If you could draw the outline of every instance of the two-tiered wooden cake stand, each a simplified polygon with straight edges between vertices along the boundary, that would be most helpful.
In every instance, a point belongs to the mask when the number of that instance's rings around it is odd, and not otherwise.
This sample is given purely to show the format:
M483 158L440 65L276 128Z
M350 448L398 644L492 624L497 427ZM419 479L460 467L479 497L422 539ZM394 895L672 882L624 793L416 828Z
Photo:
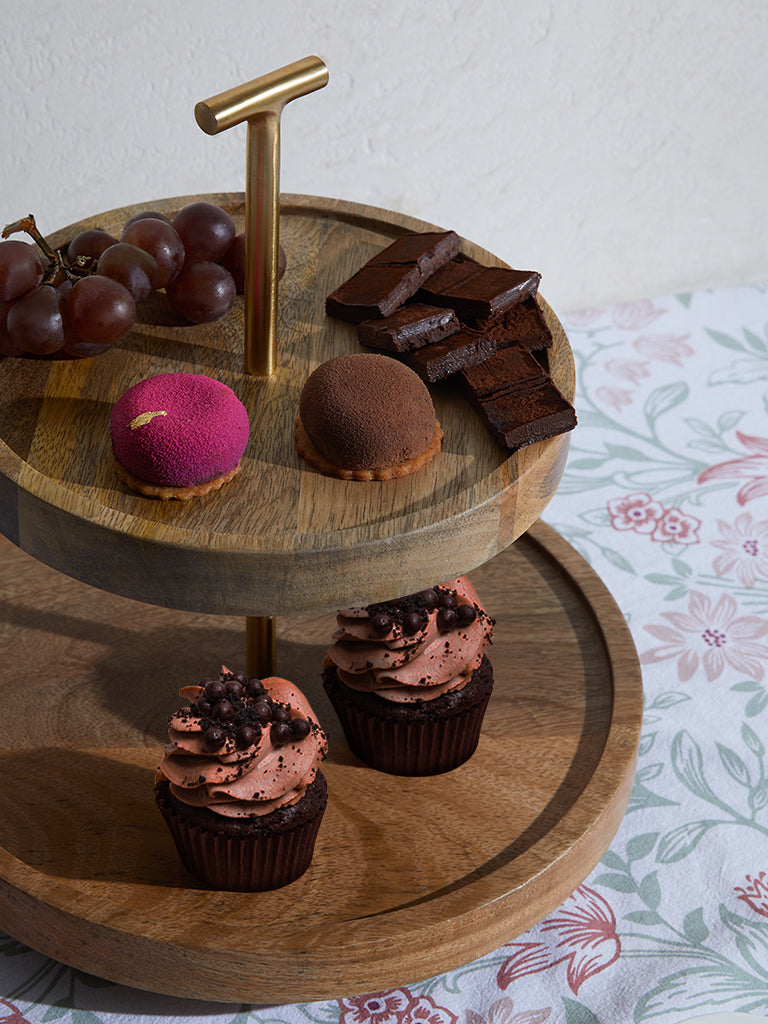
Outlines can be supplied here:
M512 939L555 907L585 878L609 844L626 807L633 779L641 710L641 683L634 647L620 612L590 568L554 531L535 521L557 488L568 450L568 434L509 455L497 447L456 386L433 387L435 406L446 435L441 456L415 475L386 483L345 482L323 476L300 463L292 434L301 386L312 368L333 355L359 350L354 328L324 316L324 297L376 252L405 231L438 230L409 218L344 202L283 195L279 229L289 266L279 290L277 362L271 377L259 378L243 373L243 303L218 324L183 325L160 297L144 309L132 335L102 356L81 361L16 359L0 360L0 584L0 681L4 722L0 755L0 927L30 946L85 971L155 992L237 1002L303 1001L382 989L456 968ZM226 666L245 667L245 617L266 617L277 622L277 669L305 690L332 739L325 770L331 798L308 874L285 889L257 895L207 891L183 870L153 800L152 783L179 687ZM410 779L374 773L351 756L319 682L321 660L334 626L333 609L412 592L467 572L497 624L491 655L497 681L478 750L469 763L441 777ZM252 431L241 474L220 491L194 501L161 503L128 492L112 470L108 417L119 394L142 378L173 369L208 374L230 385L248 408ZM559 321L541 301L555 338L549 371L565 396L574 397L573 360ZM107 213L57 233L55 244L95 224L117 234L136 207ZM206 196L243 222L242 195ZM466 240L461 250L485 264L500 262ZM192 196L143 205L173 213Z

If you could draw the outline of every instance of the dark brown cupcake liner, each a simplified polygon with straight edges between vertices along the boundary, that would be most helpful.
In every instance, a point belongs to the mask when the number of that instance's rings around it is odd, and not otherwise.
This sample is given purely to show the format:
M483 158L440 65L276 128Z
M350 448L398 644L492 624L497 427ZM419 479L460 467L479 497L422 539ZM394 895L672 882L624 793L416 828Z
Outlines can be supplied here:
M317 773L323 784L323 797L314 813L292 828L275 831L252 829L247 835L237 836L220 834L206 827L187 821L169 798L167 784L160 783L155 790L156 801L171 834L181 861L190 872L210 887L219 890L244 891L265 891L280 888L294 881L306 872L312 860L316 839L327 802L327 793L322 775Z
M396 717L387 715L386 701L379 698L358 700L359 694L339 681L334 668L324 672L324 687L338 717L348 744L353 753L372 768L390 774L409 776L424 776L440 774L452 770L467 761L476 751L483 720L493 688L493 674L489 659L485 658L467 686L469 691L458 707L452 706L442 713L413 714L409 719L402 713L406 705L398 705ZM427 708L432 701L422 705Z

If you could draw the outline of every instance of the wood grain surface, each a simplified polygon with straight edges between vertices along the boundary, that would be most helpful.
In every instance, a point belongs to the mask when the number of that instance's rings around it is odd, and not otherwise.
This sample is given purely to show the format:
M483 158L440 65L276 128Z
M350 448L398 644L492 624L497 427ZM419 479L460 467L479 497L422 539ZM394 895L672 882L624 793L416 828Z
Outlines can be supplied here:
M341 201L286 195L282 197L280 231L288 263L279 294L278 357L276 372L266 380L243 374L243 300L218 323L196 326L183 323L160 293L140 311L139 323L128 337L104 355L84 360L0 359L0 531L39 560L86 583L147 603L197 612L262 616L333 609L356 601L389 599L476 567L514 541L537 518L553 494L563 471L569 440L567 433L511 455L497 446L455 385L447 383L430 388L445 435L442 454L428 466L403 480L360 483L327 478L303 464L295 452L293 433L300 391L311 370L331 356L360 349L353 326L324 316L324 297L380 249L405 232L437 229L412 218ZM120 393L144 377L175 370L209 374L232 387L250 412L251 432L241 474L220 491L189 502L161 502L131 493L116 479L111 460L109 414ZM244 203L242 194L217 194L164 200L112 211L60 230L50 238L57 246L84 228L98 226L118 235L126 219L143 208L172 213L193 199L206 198L227 208L242 227ZM574 392L573 356L561 326L544 300L540 301L555 338L549 369L560 390L571 400ZM500 265L500 261L467 240L461 250L486 265Z
M497 624L491 654L496 682L477 752L465 766L439 777L412 779L377 774L352 756L320 685L320 665L335 622L329 614L277 618L279 670L303 687L332 740L324 769L329 785L329 803L310 870L297 882L274 893L242 894L208 892L183 870L152 797L153 778L179 688L226 665L236 670L244 666L245 636L242 618L171 611L105 593L47 568L4 540L0 541L0 682L4 724L0 755L0 928L34 948L87 972L152 991L230 1002L287 1002L337 997L409 983L457 967L511 940L554 908L580 883L606 850L625 811L633 780L642 706L641 678L632 641L620 611L591 569L552 529L540 524L469 576Z

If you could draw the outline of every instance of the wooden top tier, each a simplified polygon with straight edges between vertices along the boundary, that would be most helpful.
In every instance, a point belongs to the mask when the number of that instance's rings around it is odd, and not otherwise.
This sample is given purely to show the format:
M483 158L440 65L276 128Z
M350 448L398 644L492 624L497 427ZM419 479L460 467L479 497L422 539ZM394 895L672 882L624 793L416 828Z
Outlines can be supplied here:
M328 478L304 465L295 452L294 425L302 385L315 366L335 355L360 350L354 326L325 317L324 297L382 248L407 231L442 230L399 214L334 200L285 195L281 199L281 238L289 268L280 284L277 367L270 378L250 377L243 372L243 298L221 322L197 326L182 323L161 294L141 308L134 331L104 355L84 360L0 359L0 531L22 549L63 573L115 594L170 608L220 614L273 615L330 610L347 604L389 599L470 571L509 545L535 521L556 490L569 448L567 433L510 455L495 444L459 389L450 382L430 389L445 436L441 453L428 467L398 481L361 483ZM131 493L117 480L112 463L108 418L114 403L127 388L148 376L171 371L201 372L229 384L248 409L252 427L241 474L221 490L190 502L161 502ZM171 213L200 197L226 207L242 230L245 199L240 193L175 198L112 211L65 228L48 238L58 247L82 229L98 226L118 236L126 219L142 209ZM574 399L573 355L559 322L545 302L539 300L554 336L548 370L566 398ZM465 240L461 251L485 265L503 265L497 258Z

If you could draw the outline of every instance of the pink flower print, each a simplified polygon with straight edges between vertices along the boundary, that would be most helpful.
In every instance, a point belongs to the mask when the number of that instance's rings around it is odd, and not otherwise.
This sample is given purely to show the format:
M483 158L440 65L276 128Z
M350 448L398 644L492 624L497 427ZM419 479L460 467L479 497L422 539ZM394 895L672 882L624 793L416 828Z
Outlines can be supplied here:
M506 988L514 981L527 975L541 972L562 963L567 963L567 978L569 986L575 995L587 979L604 970L618 959L621 949L620 941L616 933L616 920L610 905L596 892L582 885L561 906L556 912L530 933L541 936L531 941L509 943L507 947L516 951L499 969L497 981L501 988Z
M446 1008L438 1005L429 996L423 995L417 998L412 998L403 1020L403 1024L456 1024L458 1019L456 1015Z
M341 1009L340 1024L457 1024L458 1017L446 1008L439 1006L428 996L413 997L407 989L396 989L388 991L343 999L339 1001Z
M595 390L595 394L598 399L606 404L614 407L618 413L623 407L632 403L632 392L625 389L604 386L600 386Z
M549 1018L551 1011L551 1006L539 1009L515 1012L513 1000L508 996L504 996L492 1004L489 1009L487 1020L471 1009L466 1010L466 1024L541 1024Z
M347 998L340 1000L341 1013L340 1024L401 1024L411 1001L411 994L402 988L388 991L355 997Z
M694 348L685 341L690 335L676 335L660 334L640 336L632 342L633 346L638 353L649 358L683 367L683 358L694 355Z
M674 508L665 510L663 516L658 520L652 535L652 540L662 542L670 541L681 544L688 545L699 543L698 531L701 525L701 521L695 517L683 514L680 510Z
M768 577L768 522L753 523L751 513L742 513L736 519L733 525L718 519L718 526L723 538L712 541L712 545L722 552L714 559L713 570L717 576L725 576L734 569L741 584L747 588L752 588L758 576Z
M768 659L768 647L758 641L768 633L768 620L752 615L737 617L738 605L734 597L724 593L713 608L710 596L694 591L690 591L688 612L662 612L662 616L669 624L652 624L644 628L662 642L662 646L647 651L640 658L641 664L650 664L676 658L680 682L689 681L702 665L709 683L718 678L727 666L760 682L765 676L765 664Z
M638 384L642 379L650 376L647 362L639 361L612 359L605 362L605 368L607 372L616 377L622 379L627 380L634 384Z
M735 887L734 891L739 894L738 898L747 904L753 911L762 916L768 918L768 884L766 880L766 873L764 870L755 880L747 874L746 879L748 884L746 888Z
M648 325L660 316L664 314L665 310L654 306L652 301L648 300L639 300L641 301L618 304L613 308L613 322L616 327L632 330L638 330Z
M665 511L661 504L653 500L650 495L644 492L638 492L608 501L607 505L611 520L612 527L618 531L633 530L642 534L651 534L656 530L658 523Z
M31 1024L16 1006L10 1002L4 999L0 999L0 1006L6 1008L12 1012L5 1014L0 1009L0 1024Z
M697 482L701 483L721 479L732 480L743 479L747 481L738 491L737 498L739 504L744 505L750 500L768 495L768 439L746 435L737 431L736 436L746 448L757 454L711 466L699 475Z
M567 314L565 318L569 326L576 328L583 328L588 327L594 323L604 314L605 310L600 307L592 307Z

